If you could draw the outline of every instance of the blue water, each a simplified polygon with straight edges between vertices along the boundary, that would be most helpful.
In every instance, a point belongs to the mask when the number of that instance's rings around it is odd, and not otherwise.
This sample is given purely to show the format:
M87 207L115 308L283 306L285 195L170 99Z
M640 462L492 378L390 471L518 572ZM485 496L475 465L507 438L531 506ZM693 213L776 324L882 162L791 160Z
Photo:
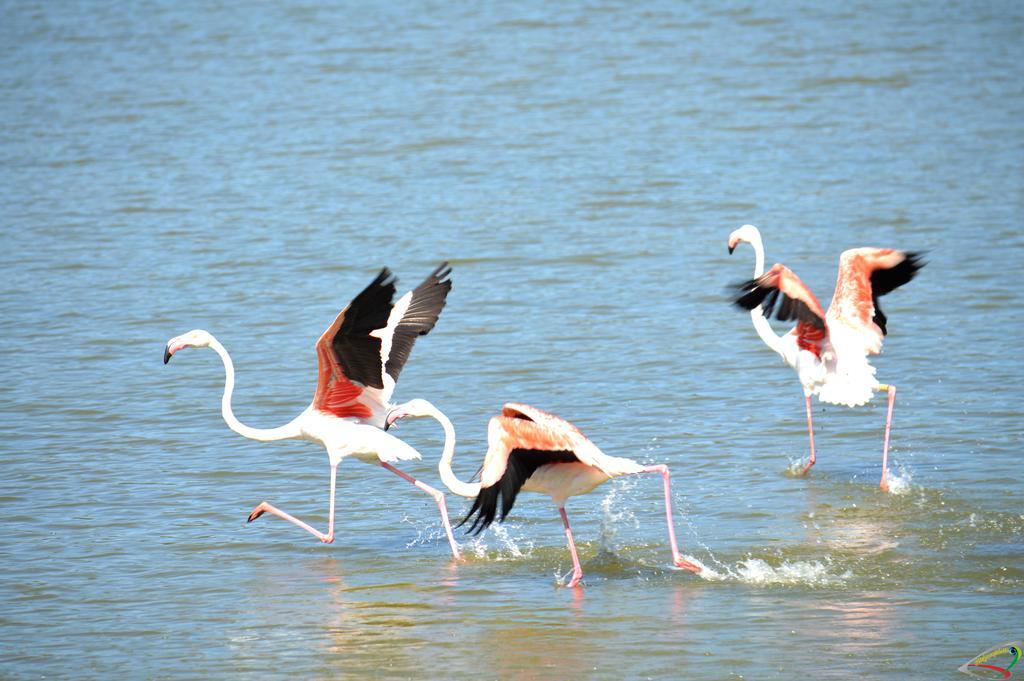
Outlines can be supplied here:
M196 4L4 3L0 31L0 406L0 677L771 678L957 678L956 667L992 645L1024 636L1023 376L1019 273L1024 262L1024 12L1018 3L866 2L851 6L597 2L549 4ZM486 420L507 400L531 403L572 420L607 453L670 465L681 550L711 568L704 579L670 568L658 479L619 480L568 503L587 578L582 591L557 586L571 565L556 511L547 499L524 493L506 525L462 544L469 560L452 565L432 500L390 474L349 460L340 467L336 543L327 547L275 517L245 524L250 509L264 498L323 528L326 524L328 468L325 453L309 443L256 444L229 431L218 414L224 372L212 352L191 350L162 366L164 341L196 326L210 330L230 350L238 370L235 413L255 427L282 425L309 404L316 382L314 342L335 315L385 264L410 288L443 259L452 262L454 287L436 330L417 343L395 398L427 397L453 418L460 439L455 468L468 478L486 451ZM806 480L787 473L808 452L802 395L794 374L760 343L747 316L729 307L727 287L753 270L749 248L726 254L727 234L747 221L762 228L769 258L792 267L827 305L840 251L865 244L929 252L920 277L884 299L890 327L877 376L898 386L891 463L899 494L877 491L884 408L814 405L819 462ZM404 424L398 433L425 456L405 469L435 486L441 429L426 421ZM469 504L449 494L453 519Z

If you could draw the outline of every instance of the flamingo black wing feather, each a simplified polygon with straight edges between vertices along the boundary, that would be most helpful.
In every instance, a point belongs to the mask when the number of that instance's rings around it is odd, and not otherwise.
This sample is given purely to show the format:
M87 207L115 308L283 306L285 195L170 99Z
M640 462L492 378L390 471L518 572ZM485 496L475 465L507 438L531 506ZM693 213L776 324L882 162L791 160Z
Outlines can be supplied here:
M749 311L761 305L765 318L770 319L778 302L778 308L775 318L781 321L788 321L792 320L809 323L819 329L825 329L825 320L811 309L804 301L786 296L766 275L756 279L752 279L741 283L734 286L735 292L733 301L735 305Z
M384 370L396 381L410 353L416 338L429 332L434 327L443 308L452 285L451 279L447 279L452 270L447 263L442 263L431 275L413 291L409 305L393 332L390 351Z
M871 274L871 289L874 312L873 320L881 330L883 335L887 335L887 318L879 306L879 297L888 293L912 280L917 273L925 264L922 260L924 254L915 252L907 252L904 259L895 266L887 269L876 269Z
M331 342L331 346L347 378L367 386L380 389L384 388L381 372L381 340L369 333L386 326L392 307L392 301L396 290L394 275L384 267L372 283L354 298L346 309L340 325Z

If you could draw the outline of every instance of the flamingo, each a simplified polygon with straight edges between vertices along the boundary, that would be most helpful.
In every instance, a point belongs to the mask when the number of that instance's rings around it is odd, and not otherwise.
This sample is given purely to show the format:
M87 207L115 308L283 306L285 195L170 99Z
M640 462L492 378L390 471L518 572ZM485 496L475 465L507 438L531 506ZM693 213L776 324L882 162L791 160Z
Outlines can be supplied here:
M630 474L659 473L663 480L668 534L675 566L697 573L702 569L684 559L678 550L671 511L670 471L665 464L645 466L626 458L606 455L572 424L554 415L524 404L505 403L500 414L490 419L488 429L488 448L477 484L464 482L456 478L451 466L455 448L455 433L451 421L427 400L415 399L395 407L387 416L387 427L405 417L434 417L445 431L444 449L439 465L440 477L451 492L475 500L462 525L475 515L469 533L480 533L496 518L499 497L501 501L501 521L509 514L520 490L548 494L558 508L563 524L573 564L573 574L567 586L574 587L580 583L583 574L564 504L569 497L586 493L612 478Z
M844 251L840 257L838 278L832 301L826 314L815 296L793 272L780 263L764 273L764 248L759 230L751 225L744 225L729 235L728 248L731 255L740 242L750 243L755 253L754 278L737 286L736 305L750 311L754 326L761 339L797 372L804 391L811 456L799 475L805 475L816 461L810 396L817 395L819 401L853 407L868 403L875 392L886 392L888 396L880 488L888 492L887 463L892 416L896 392L896 385L879 383L875 378L876 369L868 362L868 355L880 353L883 339L887 332L887 318L879 306L879 297L909 282L924 265L920 253L878 248L857 248ZM776 335L768 321L781 294L781 300L776 318L783 321L797 320L796 326L784 336Z
M227 380L222 399L222 415L230 429L247 438L264 442L300 438L321 444L327 451L330 468L329 526L325 534L265 501L257 505L248 518L249 523L268 512L296 525L328 544L333 542L337 467L343 458L353 456L363 462L382 466L434 497L455 559L460 557L448 517L444 494L396 468L394 462L422 458L414 448L383 430L388 412L394 407L389 401L400 373L418 336L426 334L434 327L451 287L450 268L444 262L416 288L403 296L393 305L396 278L384 267L374 280L344 308L315 344L319 365L317 386L312 403L291 422L273 429L258 429L240 423L230 406L234 385L234 365L227 351L208 331L197 329L168 340L165 350L164 363L184 347L210 347L222 358Z

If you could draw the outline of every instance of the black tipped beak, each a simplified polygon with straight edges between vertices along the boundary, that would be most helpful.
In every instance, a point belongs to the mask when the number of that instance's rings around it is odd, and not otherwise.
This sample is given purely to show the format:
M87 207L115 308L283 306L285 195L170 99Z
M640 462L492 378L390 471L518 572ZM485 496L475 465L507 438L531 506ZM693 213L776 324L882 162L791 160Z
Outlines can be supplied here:
M384 430L387 431L393 426L397 427L398 422L402 416L398 416L392 419L392 414L394 414L395 410L390 411L385 418Z
M166 365L169 361L172 356L172 355L169 350L169 346L166 346L163 358L163 363Z
M735 247L733 246L729 246L728 249L728 251L730 255L734 253Z

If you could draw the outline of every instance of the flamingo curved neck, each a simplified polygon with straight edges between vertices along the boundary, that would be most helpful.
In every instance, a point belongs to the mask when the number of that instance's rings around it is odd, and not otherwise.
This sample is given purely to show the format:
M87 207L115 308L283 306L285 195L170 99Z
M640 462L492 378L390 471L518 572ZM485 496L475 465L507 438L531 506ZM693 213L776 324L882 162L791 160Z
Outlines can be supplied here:
M225 348L215 339L211 339L210 347L221 357L225 370L225 386L222 401L222 415L229 428L247 438L260 441L273 441L298 437L299 429L295 420L278 428L268 429L254 428L241 423L233 413L231 402L235 380L233 363Z
M458 479L451 468L454 455L456 436L452 422L439 410L431 404L427 413L440 423L445 432L445 443L441 459L438 465L439 474L444 483L452 493L469 498L477 497L481 489L480 483L468 483Z
M755 253L754 279L758 278L763 275L764 271L765 257L765 253L762 239L760 235L759 231L754 231L749 242L753 248Z
M774 332L763 312L761 304L750 311L752 322L756 331L764 343L784 358L786 354L782 338ZM754 280L764 275L765 254L763 243L759 232L755 230L749 242L754 249L755 255Z

